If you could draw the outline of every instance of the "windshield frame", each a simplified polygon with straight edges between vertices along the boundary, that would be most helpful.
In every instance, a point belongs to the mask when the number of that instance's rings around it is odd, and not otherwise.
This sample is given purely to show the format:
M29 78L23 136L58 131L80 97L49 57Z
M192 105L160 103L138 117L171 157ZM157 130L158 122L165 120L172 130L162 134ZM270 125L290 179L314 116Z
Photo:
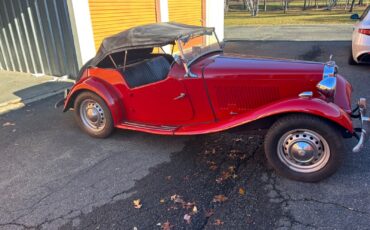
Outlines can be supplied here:
M179 48L180 54L183 60L186 65L186 69L187 69L196 61L202 57L211 53L216 52L222 52L223 50L221 44L217 35L215 31L214 31L209 35L214 35L216 39L219 49L211 50L200 54L194 57L190 60L188 60L185 56L184 50L183 47L182 42L185 43L184 40L184 39L179 38L177 41L178 46ZM208 34L205 33L198 36L191 37L186 43L191 39L198 37L200 37Z

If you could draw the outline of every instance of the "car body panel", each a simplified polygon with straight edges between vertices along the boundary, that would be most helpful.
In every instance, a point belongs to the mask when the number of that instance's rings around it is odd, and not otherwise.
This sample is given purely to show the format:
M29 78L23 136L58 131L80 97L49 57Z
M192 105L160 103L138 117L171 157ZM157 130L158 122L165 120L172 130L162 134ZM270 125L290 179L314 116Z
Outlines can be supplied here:
M336 77L337 78L336 91L336 92L334 96L334 103L337 105L347 113L350 114L352 113L351 103L352 91L352 87L351 85L345 78L338 74Z
M361 29L370 29L370 13L367 13L366 16L362 16L361 20L358 21L354 26L354 28L352 36L352 52L353 58L356 62L361 63L361 58L365 56L363 55L369 55L370 57L370 35L367 35L359 33L360 28ZM370 9L370 6L369 6L367 10ZM369 60L370 62L370 58L369 56Z
M338 90L333 103L325 101L315 90L316 85L322 78L324 64L313 62L261 59L247 59L240 56L220 53L208 54L191 65L191 70L195 77L185 77L185 70L183 66L175 62L165 80L130 89L126 83L122 74L114 69L88 68L67 96L65 104L71 106L70 102L79 91L86 90L92 91L103 98L109 107L114 121L115 127L157 134L170 135L190 135L211 133L229 129L267 117L291 113L303 113L321 117L337 124L352 133L354 129L349 115L350 109L351 86L344 78L338 75ZM313 98L299 98L298 94L304 91L310 91L315 92ZM180 93L185 93L185 97L174 100Z
M238 56L228 54L226 55L219 55L213 58L213 62L206 66L204 72L204 76L213 107L214 107L217 119L221 120L229 118L237 114L248 113L264 105L284 99L295 98L303 91L310 91L314 92L316 84L321 80L324 66L322 63L307 62L286 60L282 61L267 59L248 59Z
M314 98L310 99L298 98L283 100L258 108L252 112L236 115L234 117L220 121L216 123L207 124L195 126L185 126L181 127L174 132L175 135L190 135L212 133L226 130L272 116L296 113L309 114L327 119L340 126L352 133L353 131L353 125L350 116L342 109L334 103L328 103L322 99Z

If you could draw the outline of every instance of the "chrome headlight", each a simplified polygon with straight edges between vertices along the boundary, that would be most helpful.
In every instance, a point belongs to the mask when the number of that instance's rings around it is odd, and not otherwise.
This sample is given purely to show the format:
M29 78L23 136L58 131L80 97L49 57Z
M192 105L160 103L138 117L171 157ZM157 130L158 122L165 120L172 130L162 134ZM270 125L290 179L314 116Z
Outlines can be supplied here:
M334 96L336 88L337 77L328 77L326 78L325 78L318 83L316 87L317 87L318 91L324 95L325 96L330 98Z
M335 93L337 80L336 75L338 71L338 67L336 65L334 61L330 61L325 64L323 74L323 80L320 81L316 86L319 92L325 96L329 98L331 98L333 97Z

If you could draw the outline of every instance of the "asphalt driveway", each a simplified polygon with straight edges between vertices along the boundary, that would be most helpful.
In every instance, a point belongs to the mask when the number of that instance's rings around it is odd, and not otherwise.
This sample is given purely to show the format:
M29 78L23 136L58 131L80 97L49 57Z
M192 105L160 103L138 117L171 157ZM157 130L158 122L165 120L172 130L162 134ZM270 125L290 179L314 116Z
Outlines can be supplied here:
M261 132L227 133L190 137L166 137L118 130L110 139L93 139L82 133L74 123L72 113L64 114L53 106L62 96L56 96L0 116L0 229L21 229L25 228L50 229L157 229L171 225L174 229L265 229L269 228L290 229L368 229L370 225L370 147L369 142L362 153L354 154L349 151L355 141L346 140L347 153L343 165L335 175L324 181L314 184L299 183L279 177L266 165L262 148L263 136ZM349 41L323 42L275 41L227 42L226 51L254 55L324 61L332 54L340 67L340 73L348 78L355 89L353 97L365 96L370 98L370 66L348 66L346 62L350 45ZM141 208L134 208L133 200L140 199Z

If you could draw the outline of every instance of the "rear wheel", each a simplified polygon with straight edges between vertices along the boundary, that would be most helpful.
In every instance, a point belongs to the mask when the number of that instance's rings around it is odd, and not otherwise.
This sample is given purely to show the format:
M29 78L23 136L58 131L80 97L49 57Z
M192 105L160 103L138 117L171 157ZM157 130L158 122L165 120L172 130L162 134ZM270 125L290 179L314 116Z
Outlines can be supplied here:
M309 182L314 182L324 179L334 173L340 165L342 147L341 134L337 128L328 122L320 118L307 115L290 115L280 119L274 123L267 133L265 140L265 151L268 161L279 174L294 180Z
M114 129L113 120L109 109L104 100L97 95L91 92L83 92L77 96L74 106L75 118L80 128L86 132L90 135L94 137L103 138L107 137L111 134Z

